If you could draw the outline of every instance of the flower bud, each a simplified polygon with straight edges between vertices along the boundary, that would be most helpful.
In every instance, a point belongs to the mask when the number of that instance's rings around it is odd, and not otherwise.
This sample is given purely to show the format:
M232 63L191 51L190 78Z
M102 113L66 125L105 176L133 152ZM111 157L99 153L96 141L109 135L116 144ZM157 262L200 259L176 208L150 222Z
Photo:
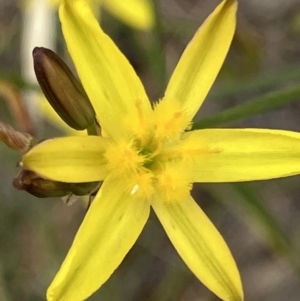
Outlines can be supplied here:
M46 98L54 109L63 120L66 123L71 127L77 130L84 130L94 123L95 119L95 112L82 85L76 78L66 64L61 59L58 55L49 49L40 47L36 47L33 51L34 70L40 86Z
M79 183L67 183L54 181L47 179L42 178L35 173L31 171L22 169L17 176L13 181L13 185L16 189L20 190L24 190L33 195L40 198L53 197L62 197L67 196L73 194L80 196L90 194L97 186L99 182Z

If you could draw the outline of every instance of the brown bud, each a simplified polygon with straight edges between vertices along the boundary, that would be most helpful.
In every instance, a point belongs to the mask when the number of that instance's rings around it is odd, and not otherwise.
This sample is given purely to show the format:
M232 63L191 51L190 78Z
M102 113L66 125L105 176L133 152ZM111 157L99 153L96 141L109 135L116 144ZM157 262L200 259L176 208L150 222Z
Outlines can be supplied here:
M33 51L34 68L37 79L42 90L45 96L51 105L61 118L71 127L77 130L83 130L87 128L95 122L95 113L89 99L80 82L76 78L68 67L57 54L49 49L40 47L36 47Z
M74 194L79 196L86 195L90 194L97 186L99 182L79 183L67 183L54 181L42 178L35 173L31 171L22 169L17 176L13 181L13 185L16 189L20 190L24 190L33 195L40 198L53 197L62 197Z

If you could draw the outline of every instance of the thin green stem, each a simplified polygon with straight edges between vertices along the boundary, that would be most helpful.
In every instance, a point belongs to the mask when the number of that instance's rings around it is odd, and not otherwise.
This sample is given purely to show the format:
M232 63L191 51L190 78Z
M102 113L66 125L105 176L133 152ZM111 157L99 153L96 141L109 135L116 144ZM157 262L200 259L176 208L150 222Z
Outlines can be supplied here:
M155 24L153 28L152 35L151 47L148 52L149 54L149 62L158 81L159 85L159 88L162 92L165 88L167 83L166 62L165 54L163 44L163 39L162 34L163 32L162 19L159 12L159 5L157 0L152 1Z
M216 89L213 90L210 96L213 98L220 98L227 97L233 95L243 95L246 93L250 93L253 91L257 91L281 86L291 82L299 82L300 76L300 65L290 66L281 69L276 72L269 73L256 76L256 77L245 80L236 80L236 79L219 84Z
M276 92L272 92L252 100L244 104L233 107L235 108L228 109L204 119L195 121L193 125L193 130L198 129L217 126L222 125L226 123L235 121L251 117L254 115L264 113L287 104L288 103L296 101L299 101L300 93L300 85L295 86L295 87Z
M299 258L298 253L290 239L285 233L280 226L277 221L269 211L264 204L262 200L255 192L248 183L236 183L232 185L241 196L240 200L244 206L252 215L255 220L260 223L262 228L266 231L271 242L275 250L278 250L287 258L298 275L300 275L300 262Z
M92 135L96 136L98 135L96 127L96 124L94 123L88 126L87 131L88 135Z

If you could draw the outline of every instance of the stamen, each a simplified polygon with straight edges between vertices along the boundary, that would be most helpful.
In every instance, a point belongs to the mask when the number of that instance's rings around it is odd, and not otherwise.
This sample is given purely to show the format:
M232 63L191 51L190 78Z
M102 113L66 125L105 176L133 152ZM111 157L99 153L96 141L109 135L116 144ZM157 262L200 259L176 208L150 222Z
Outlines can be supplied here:
M130 138L131 139L135 140L135 144L139 149L139 147L143 148L148 142L150 138L153 131L153 119L151 113L147 111L147 116L143 107L143 103L140 99L136 99L134 103L135 107L131 114L125 117L124 125L128 132L131 133Z
M141 100L137 99L139 100L136 100L135 105L137 109L138 113L139 121L140 119L140 124L143 125L145 124L145 117L143 113L143 111L141 107Z
M182 117L183 114L180 112L174 112L172 117L170 118L169 123L168 121L165 125L165 127L167 130L171 128L171 127L175 127L173 126L180 121L179 118Z
M145 157L136 149L134 145L134 141L121 141L116 144L112 144L107 150L105 154L105 158L107 159L107 166L108 170L114 171L118 171L119 174L124 173L131 172L136 173L143 165L145 161Z
M186 171L185 166L183 166L177 162L175 163L170 163L161 165L161 168L156 175L156 187L159 192L162 196L165 201L171 201L176 200L182 198L186 195L189 194L192 187L191 182L189 178L189 174Z
M155 114L156 129L155 134L157 139L164 141L172 139L178 139L183 132L189 127L191 120L191 116L187 111L182 109L182 106L177 100L164 99L156 105L154 110Z

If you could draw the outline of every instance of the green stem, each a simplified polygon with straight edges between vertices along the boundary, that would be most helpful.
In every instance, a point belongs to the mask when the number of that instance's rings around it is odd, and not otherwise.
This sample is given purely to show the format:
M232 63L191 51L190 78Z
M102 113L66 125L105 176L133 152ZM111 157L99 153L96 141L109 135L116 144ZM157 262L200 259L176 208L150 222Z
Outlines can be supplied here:
M262 229L266 231L271 242L275 250L278 250L287 258L298 275L300 275L300 262L297 250L295 248L290 239L284 232L281 227L273 216L269 211L264 204L262 199L260 199L251 187L246 183L234 183L233 186L241 196L240 200L244 206L252 215L255 220L260 223Z
M96 136L98 135L96 127L96 124L94 123L88 126L87 131L88 135L92 135Z
M264 89L268 89L272 88L279 87L287 83L295 82L299 82L300 78L300 65L290 66L281 69L276 72L256 76L252 78L245 80L236 80L226 81L225 83L221 83L217 85L217 89L214 89L210 95L213 98L220 98L227 97L233 95L243 95L246 93L250 93L253 91L259 91Z
M165 54L163 44L162 31L163 33L162 23L161 21L162 19L160 15L159 10L158 0L154 0L152 3L155 22L152 33L152 38L151 49L148 51L149 55L149 62L151 66L159 84L159 88L162 92L165 88L167 83L166 62Z
M221 112L201 120L195 121L192 128L193 130L198 129L218 126L230 122L251 117L254 115L264 113L268 111L273 110L286 104L295 101L299 101L300 93L300 86L298 85L295 87L291 88L280 91L270 93L241 105L235 107Z

